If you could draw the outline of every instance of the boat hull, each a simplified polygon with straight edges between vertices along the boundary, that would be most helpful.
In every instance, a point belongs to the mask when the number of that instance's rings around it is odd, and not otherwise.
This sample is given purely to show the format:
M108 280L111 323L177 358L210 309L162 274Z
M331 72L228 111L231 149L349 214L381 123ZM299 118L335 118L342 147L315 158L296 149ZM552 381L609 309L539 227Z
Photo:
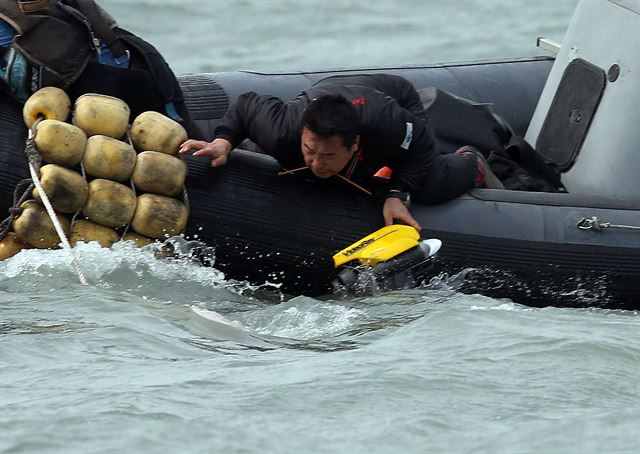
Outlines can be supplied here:
M448 203L431 206L413 205L412 214L423 227L422 238L440 238L444 244L433 267L422 277L425 283L435 276L459 277L450 284L464 292L476 292L533 306L599 307L637 309L640 272L640 234L631 230L585 230L577 227L582 219L596 217L617 224L628 225L639 219L640 207L622 201L560 193L517 193L499 190L475 190ZM278 166L271 158L251 152L236 150L228 165L221 168L211 168L199 159L189 158L189 190L192 213L188 233L216 248L216 266L231 278L280 284L287 293L319 295L329 292L335 273L331 257L337 251L365 236L383 225L380 202L340 184L325 184L277 176Z
M640 234L635 230L621 228L585 229L582 220L594 218L616 225L640 225L640 202L576 194L533 193L501 190L475 190L448 203L432 206L413 205L412 213L423 227L422 236L440 238L444 244L433 267L427 268L421 277L425 283L434 278L464 292L476 292L529 305L640 309ZM289 294L323 295L330 291L335 273L331 255L382 226L381 201L369 197L340 181L310 182L298 176L277 176L279 167L272 158L252 151L234 150L227 166L212 169L207 159L185 156L189 171L186 183L191 212L186 235L215 248L215 266L232 278L260 284L267 282L280 285L281 290ZM546 58L527 59L399 68L384 68L268 74L243 72L181 76L180 80L190 112L209 138L228 107L242 92L253 91L289 99L325 76L382 71L404 76L418 88L435 87L477 102L492 103L496 112L508 121L517 135L524 136L553 60ZM19 109L5 97L0 97L0 211L5 212L13 204L12 191L19 180L29 175L22 150L26 133ZM256 149L252 143L242 144L249 150Z

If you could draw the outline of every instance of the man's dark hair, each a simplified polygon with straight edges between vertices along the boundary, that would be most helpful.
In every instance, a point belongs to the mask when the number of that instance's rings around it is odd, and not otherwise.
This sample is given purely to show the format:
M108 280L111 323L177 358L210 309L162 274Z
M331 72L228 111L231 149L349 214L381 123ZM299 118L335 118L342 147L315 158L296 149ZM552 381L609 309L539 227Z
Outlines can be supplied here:
M340 95L335 95L329 94L320 96L311 102L304 111L302 118L302 125L317 135L323 138L329 138L337 135L341 136L345 146L349 148L354 144L359 127L358 115L354 107L347 99Z

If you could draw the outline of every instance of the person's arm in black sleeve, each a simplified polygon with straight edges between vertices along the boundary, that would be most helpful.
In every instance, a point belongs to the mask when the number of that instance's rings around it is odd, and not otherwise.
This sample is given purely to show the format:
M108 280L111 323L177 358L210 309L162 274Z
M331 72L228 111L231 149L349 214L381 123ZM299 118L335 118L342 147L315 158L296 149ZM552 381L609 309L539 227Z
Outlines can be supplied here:
M389 188L391 197L387 196L383 208L383 215L386 225L392 224L396 219L420 230L420 225L410 214L407 201L403 202L398 198L392 196L391 192L396 191L410 193L418 190L422 185L431 168L432 159L436 152L435 145L435 134L427 121L418 118L395 102L387 103L378 118L377 130L381 137L380 145L385 148L388 158L388 165L392 168L393 172Z
M251 91L240 96L230 107L214 132L214 140L210 143L203 141L189 140L181 145L180 154L195 149L194 156L210 156L212 160L212 167L226 164L230 151L239 145L246 137L254 142L267 154L273 155L282 139L289 133L291 120L287 115L288 107L279 99L272 96L261 96Z
M270 154L278 140L279 136L287 131L282 129L287 127L285 119L286 106L278 97L259 95L252 91L241 95L237 100L228 110L214 132L214 138L222 138L227 140L231 143L233 148L237 147L244 139L248 138L257 144L265 153Z
M405 110L400 108L399 114L396 118L395 125L392 129L390 146L394 148L389 161L389 165L393 170L391 181L391 188L407 192L414 192L422 186L425 178L430 171L432 159L436 152L435 135L428 121L417 118Z
M406 193L413 193L421 187L425 177L429 171L431 163L430 155L433 150L433 144L429 142L429 129L425 125L407 112L407 114L400 117L405 120L404 125L395 123L389 130L388 145L390 154L389 165L393 171L388 192L383 207L383 215L386 226L398 221L416 228L419 232L422 228L410 212L410 200Z

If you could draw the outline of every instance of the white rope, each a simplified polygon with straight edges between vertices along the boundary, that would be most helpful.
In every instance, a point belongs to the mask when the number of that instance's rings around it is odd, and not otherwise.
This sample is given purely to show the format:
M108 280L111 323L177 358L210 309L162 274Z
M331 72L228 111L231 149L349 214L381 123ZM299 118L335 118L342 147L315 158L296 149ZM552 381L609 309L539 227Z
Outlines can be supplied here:
M33 164L29 161L29 169L33 182L37 189L44 205L54 225L62 244L69 252L71 256L73 265L81 283L84 285L89 285L80 267L76 257L69 243L63 228L43 188L37 172Z

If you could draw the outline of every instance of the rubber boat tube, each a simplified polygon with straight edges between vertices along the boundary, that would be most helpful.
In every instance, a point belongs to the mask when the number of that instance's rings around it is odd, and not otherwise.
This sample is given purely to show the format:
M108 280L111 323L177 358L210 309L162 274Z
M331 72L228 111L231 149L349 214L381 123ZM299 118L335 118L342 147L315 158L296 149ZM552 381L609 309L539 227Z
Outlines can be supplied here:
M631 229L591 228L583 220L595 219L617 225L640 225L640 204L636 201L582 195L476 190L453 201L435 206L412 206L412 213L423 227L423 238L437 237L445 242L432 273L459 274L465 276L459 290L509 298L527 305L588 306L639 309L640 235ZM185 156L189 169L187 184L191 209L187 235L215 247L215 265L230 278L282 284L282 290L291 294L321 295L328 292L335 273L331 259L332 254L382 226L381 203L336 180L316 184L295 176L275 176L279 168L273 158L250 151L234 150L227 166L211 169L208 160ZM388 72L406 77L418 88L435 87L478 102L492 103L518 135L524 136L553 61L547 57L423 66L267 74L251 72L185 75L180 78L188 107L209 138L230 103L247 90L289 99L322 78L338 74ZM22 155L25 131L17 108L7 99L0 99L0 208L3 213L11 204L11 193L18 180L27 176L26 161Z
M582 195L476 190L449 203L430 207L414 205L412 212L424 228L422 236L440 238L445 242L434 272L463 273L462 291L509 298L528 305L590 306L636 308L638 301L640 234L631 230L596 230L577 227L582 220L596 218L612 224L638 225L640 209L638 201ZM236 149L229 164L223 168L212 169L203 161L187 157L190 169L188 185L192 204L191 230L207 243L216 245L216 266L232 277L259 282L280 282L289 293L323 294L335 272L329 258L334 252L382 226L379 203L340 183L314 184L295 178L274 176L279 168L270 157ZM246 72L192 75L181 78L187 103L196 120L211 135L230 102L246 91L277 96L286 101L322 78L337 74L382 71L400 75L411 81L417 88L435 87L478 102L494 104L496 111L508 121L518 136L525 133L553 61L547 57L418 67L282 73L271 74Z

